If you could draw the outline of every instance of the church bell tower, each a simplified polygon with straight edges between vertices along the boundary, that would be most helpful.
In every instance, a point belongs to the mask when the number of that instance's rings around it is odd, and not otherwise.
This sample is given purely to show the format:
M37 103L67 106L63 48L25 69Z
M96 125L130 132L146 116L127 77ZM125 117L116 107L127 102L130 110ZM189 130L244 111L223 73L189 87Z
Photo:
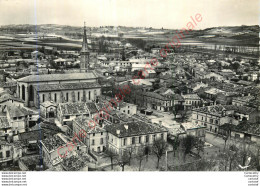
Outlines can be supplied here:
M87 40L86 29L86 25L84 21L84 32L83 39L82 48L80 52L81 59L80 62L80 72L87 72L89 67L89 52Z

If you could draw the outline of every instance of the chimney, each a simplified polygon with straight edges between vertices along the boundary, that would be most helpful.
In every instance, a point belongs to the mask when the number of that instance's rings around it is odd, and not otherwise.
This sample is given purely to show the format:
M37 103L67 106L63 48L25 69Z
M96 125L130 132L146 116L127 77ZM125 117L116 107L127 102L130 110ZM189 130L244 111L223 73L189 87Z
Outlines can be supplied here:
M128 125L124 125L125 129L128 130Z
M116 132L119 136L120 133L120 130L116 130Z

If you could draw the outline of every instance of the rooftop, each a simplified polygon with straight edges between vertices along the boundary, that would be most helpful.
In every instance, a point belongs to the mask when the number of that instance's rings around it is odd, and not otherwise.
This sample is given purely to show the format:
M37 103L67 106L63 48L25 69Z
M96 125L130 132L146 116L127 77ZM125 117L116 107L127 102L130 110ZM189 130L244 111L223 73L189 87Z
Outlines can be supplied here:
M96 113L98 110L98 109L95 104L96 103L90 102L77 102L75 103L60 103L59 106L61 110L63 115L73 115L90 114Z
M0 129L4 129L9 128L11 127L7 119L7 117L0 117Z
M63 81L70 80L68 81L77 80L95 79L98 77L93 73L91 72L87 73L79 73L61 74L52 74L36 75L32 75L21 78L17 81L22 82L37 82L54 81Z
M156 133L163 132L167 132L167 129L158 125L151 124L138 121L134 121L126 124L116 124L106 125L105 128L108 132L118 137L124 137L135 136L151 134ZM117 131L121 131L120 132L118 135ZM127 129L126 130L126 125L129 128Z
M47 138L43 140L42 139L42 144L46 147L49 152L58 148L61 146L65 145L66 142L57 134L58 135L55 135L49 138Z
M94 82L86 82L84 83L74 83L58 84L50 84L38 85L34 85L34 86L36 90L41 92L42 91L47 91L64 90L73 90L84 89L93 88L97 88L101 87L98 83Z

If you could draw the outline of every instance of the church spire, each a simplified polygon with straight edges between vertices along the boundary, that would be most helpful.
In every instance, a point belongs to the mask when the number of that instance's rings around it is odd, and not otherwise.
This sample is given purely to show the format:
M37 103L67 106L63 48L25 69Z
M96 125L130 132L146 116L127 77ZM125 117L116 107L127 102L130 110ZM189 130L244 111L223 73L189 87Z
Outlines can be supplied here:
M87 39L86 28L86 22L84 22L84 32L83 39L82 48L80 53L81 57L80 66L80 71L82 72L86 72L88 71L89 63L89 52Z
M87 41L88 43L87 39L86 28L86 22L84 22L84 30L83 41L82 48L82 52L87 52L88 50L88 45Z

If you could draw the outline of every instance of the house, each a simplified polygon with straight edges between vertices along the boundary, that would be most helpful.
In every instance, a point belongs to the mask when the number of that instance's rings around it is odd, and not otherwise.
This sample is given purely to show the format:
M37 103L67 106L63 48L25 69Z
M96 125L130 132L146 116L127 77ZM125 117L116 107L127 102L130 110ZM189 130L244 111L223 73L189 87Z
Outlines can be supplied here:
M255 97L253 96L244 96L240 97L234 97L232 100L232 105L241 106L248 106L251 102L255 100Z
M201 98L196 94L185 94L187 95L182 95L183 98L185 102L184 103L184 109L188 109L186 110L198 107L201 105Z
M255 122L260 119L259 118L259 112L255 109L250 107L229 105L212 105L214 106L209 106L197 108L192 110L192 123L203 125L208 128L205 129L207 130L216 133L220 132L219 131L219 127L227 123L231 123L235 125L237 125L242 121Z
M33 51L31 54L32 59L42 59L44 56L45 55L41 52L37 51Z
M214 72L211 72L207 74L203 77L206 79L208 79L212 81L223 81L224 80L223 76Z
M73 151L68 151L67 142L67 141L63 135L59 133L55 135L49 138L48 138L41 140L40 141L42 152L43 161L48 165L50 166L54 166L62 162L64 158L69 157L71 156L72 152Z
M21 146L18 142L14 143L10 143L5 141L0 140L0 164L3 165L8 165L9 163L13 163L13 162L18 160L18 158L22 157L22 150Z
M6 115L9 123L10 123L11 126L14 134L17 134L21 132L25 132L29 128L34 126L39 120L39 113L29 109L25 107L8 106L7 109Z
M8 134L12 134L12 128L9 122L8 121L7 117L3 116L1 117L0 118L0 140L7 140L7 137L10 135Z
M191 135L197 137L202 140L205 141L205 137L206 135L205 131L206 127L203 125L202 125L195 123L189 122L187 123L181 123L181 128L183 128L186 133L186 135Z
M172 96L161 95L157 93L153 92L144 92L143 95L144 106L157 110L165 112L172 110L173 105Z
M41 115L45 118L56 118L57 114L57 104L51 101L47 101L40 104L40 111Z
M80 116L93 117L93 115L97 113L98 109L95 103L91 102L78 102L80 103L75 102L77 103L62 103L58 104L57 111L57 117L60 123L64 125L69 124L67 123L72 123L72 121L76 118Z
M73 133L79 134L81 130L86 132L86 136L81 138L82 142L87 146L89 151L96 152L102 152L106 150L107 140L107 134L105 130L98 126L97 125L93 127L89 125L90 120L91 122L91 118L87 117L77 117L73 122Z
M160 139L167 141L167 129L151 123L145 123L140 121L136 121L134 122L130 122L126 124L116 124L106 125L105 128L108 134L107 143L107 147L112 151L117 154L121 155L126 151L131 150L129 149L133 150L133 154L137 153L138 149L141 145L146 147L146 152L148 152L148 149L151 148L155 140Z

